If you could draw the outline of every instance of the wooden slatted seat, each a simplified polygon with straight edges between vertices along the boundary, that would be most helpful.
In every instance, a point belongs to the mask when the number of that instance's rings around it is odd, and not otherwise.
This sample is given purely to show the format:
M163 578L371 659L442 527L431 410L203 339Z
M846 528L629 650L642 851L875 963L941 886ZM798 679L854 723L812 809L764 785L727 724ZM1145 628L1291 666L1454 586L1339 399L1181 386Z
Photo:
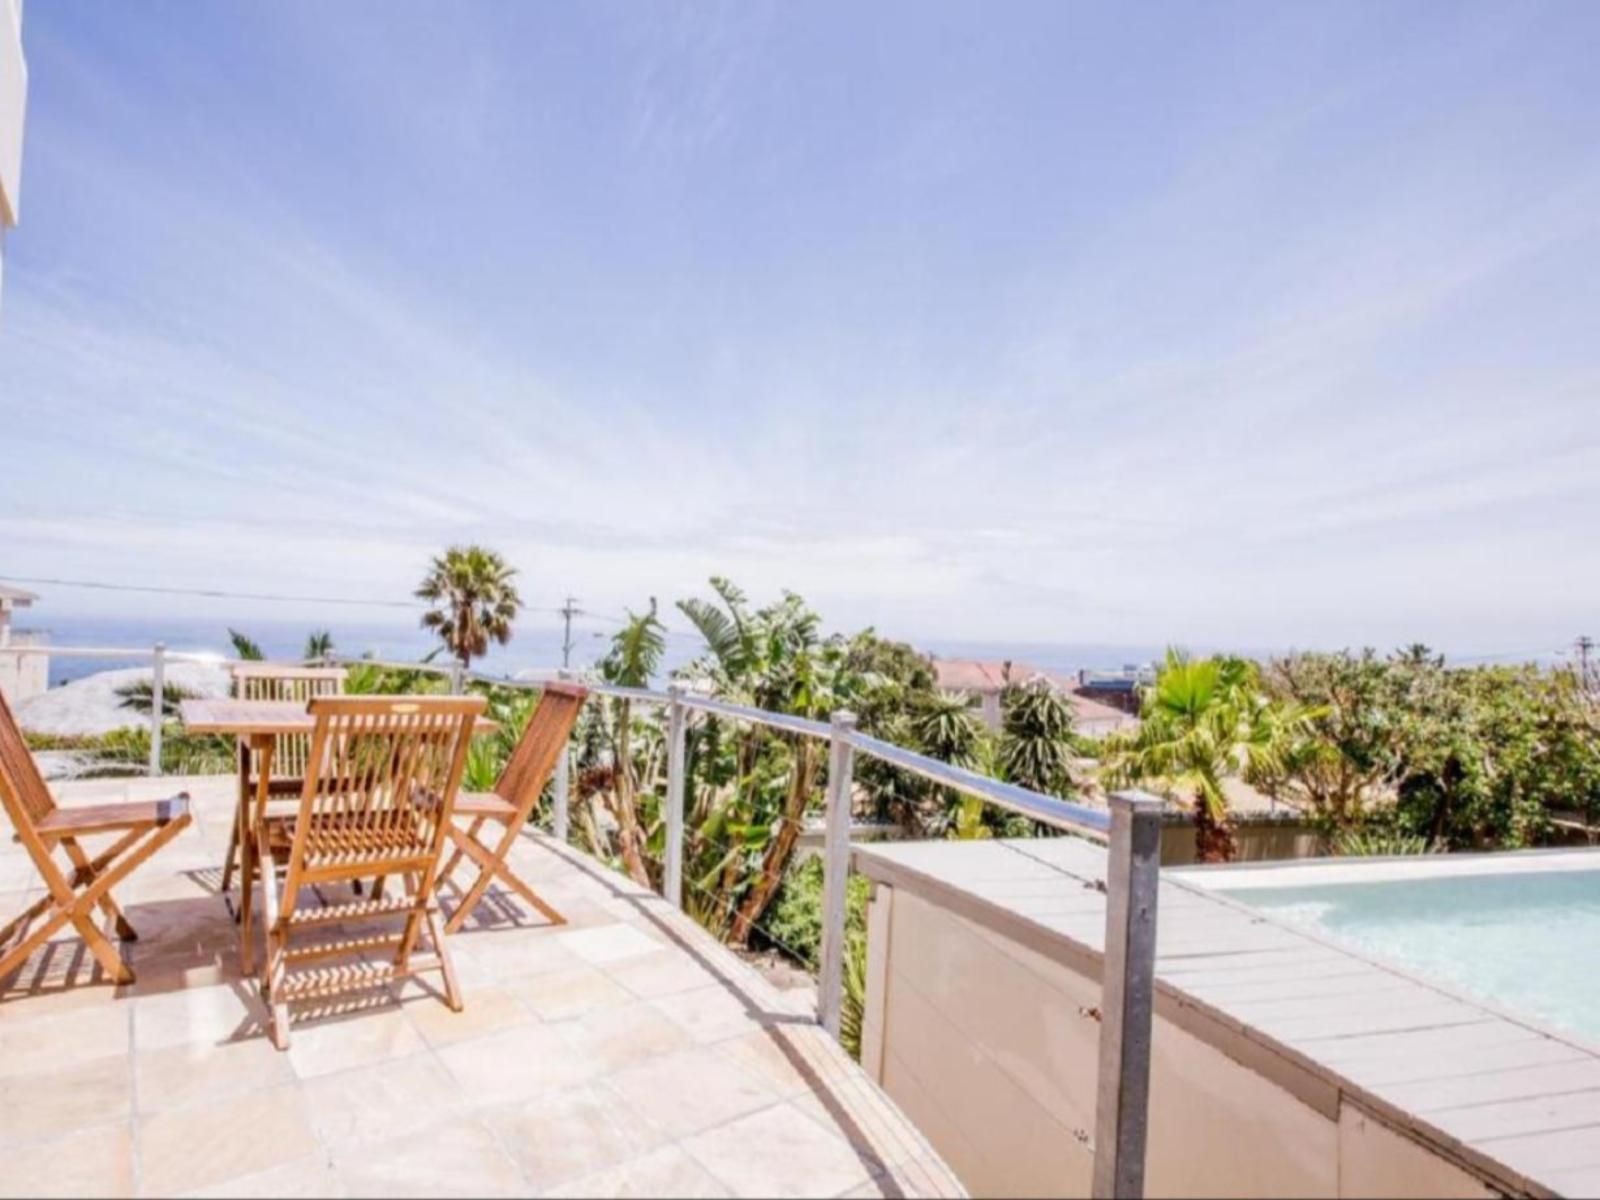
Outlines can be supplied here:
M230 664L234 697L241 700L286 701L306 703L315 696L343 694L347 673L344 668L310 667L281 663L248 660ZM274 737L269 780L273 790L280 794L299 796L309 757L311 738L306 734L282 734ZM240 797L239 818L230 836L221 888L224 893L229 890L238 861L239 836L245 820L244 813L256 786L245 765L248 761L248 748L241 746Z
M92 919L96 907L112 922L120 939L133 941L137 935L112 897L111 889L191 823L187 797L180 795L169 800L105 803L75 808L58 807L34 762L4 696L0 693L0 802L47 889L46 894L0 930L0 946L11 946L0 957L0 979L9 976L38 947L66 924L73 925L106 974L116 983L131 983L135 976L107 936ZM92 858L77 839L92 834L119 834L108 847ZM53 856L59 847L71 865L65 871Z
M546 684L541 698L492 793L476 793L458 797L455 814L468 820L465 830L451 823L446 831L455 849L439 876L446 882L465 856L478 866L478 874L450 916L446 932L456 933L485 895L492 882L498 878L551 921L560 924L564 918L511 870L506 857L529 819L569 739L588 690L571 684ZM489 821L503 826L501 835L492 847L479 840L479 833Z
M439 971L449 1007L459 1010L462 1002L435 899L436 878L475 721L486 705L481 697L375 697L323 696L309 701L315 723L299 807L288 813L272 794L270 761L260 764L242 851L241 921L245 972L255 972L253 877L260 871L266 948L260 986L271 1007L271 1034L279 1049L289 1046L290 1000L370 987L422 971ZM338 905L338 915L320 919L299 904L303 889L370 876L397 876L405 886L403 896ZM337 921L340 925L403 916L403 927L363 937L348 933L307 946L292 944L292 937ZM343 956L366 959L387 954L388 962L365 961L295 970L307 960ZM425 930L432 955L413 957Z

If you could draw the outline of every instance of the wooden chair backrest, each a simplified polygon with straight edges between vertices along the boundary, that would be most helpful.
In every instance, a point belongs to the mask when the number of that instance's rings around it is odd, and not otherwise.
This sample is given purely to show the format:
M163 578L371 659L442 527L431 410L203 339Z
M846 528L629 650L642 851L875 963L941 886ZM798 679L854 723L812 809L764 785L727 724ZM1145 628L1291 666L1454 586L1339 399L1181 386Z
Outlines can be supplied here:
M0 691L0 799L18 835L31 844L30 840L35 826L54 812L57 807L41 775L4 695Z
M568 741L588 692L584 688L569 684L547 684L516 747L500 776L495 789L497 795L517 807L521 822L527 820Z
M322 696L309 701L314 722L310 761L315 767L306 774L290 857L287 882L290 896L308 859L327 864L378 846L392 860L436 861L452 813L475 723L487 705L482 697L364 696Z
M237 699L307 702L316 696L343 694L347 673L345 668L317 668L259 661L232 663L234 693ZM304 734L283 734L275 738L272 771L273 778L302 778L306 774L310 753L311 737Z

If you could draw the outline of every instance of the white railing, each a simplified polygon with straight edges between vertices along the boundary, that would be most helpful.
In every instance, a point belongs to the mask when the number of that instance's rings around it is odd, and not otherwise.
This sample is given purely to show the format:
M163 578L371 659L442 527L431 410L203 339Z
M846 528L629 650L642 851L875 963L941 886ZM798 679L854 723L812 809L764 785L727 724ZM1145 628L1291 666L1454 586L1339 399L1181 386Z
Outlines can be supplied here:
M612 685L561 669L508 679L468 670L459 665L329 657L322 662L344 666L370 666L443 675L457 693L470 681L533 691L552 681L576 682L593 693L667 709L668 776L664 810L666 829L662 897L682 909L688 714L702 713L826 741L830 747L824 843L823 922L817 1018L835 1038L840 1030L846 945L846 884L851 864L849 836L855 755L861 754L1052 827L1106 843L1108 860L1093 1188L1095 1197L1140 1197L1143 1193L1153 1007L1161 800L1139 791L1113 793L1107 810L1044 795L936 760L860 732L853 714L840 710L825 722L718 700L672 685L664 691ZM170 653L159 643L148 650L21 646L7 652L125 660L149 659L152 664L151 772L159 775L164 665L173 661L219 662L215 656ZM553 781L553 835L565 844L570 832L568 755L560 756Z

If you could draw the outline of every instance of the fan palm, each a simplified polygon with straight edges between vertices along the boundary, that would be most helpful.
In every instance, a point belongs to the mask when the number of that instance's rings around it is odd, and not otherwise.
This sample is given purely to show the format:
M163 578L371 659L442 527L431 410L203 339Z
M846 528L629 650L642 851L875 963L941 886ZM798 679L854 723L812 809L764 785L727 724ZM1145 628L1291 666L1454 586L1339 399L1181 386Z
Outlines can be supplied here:
M1192 660L1177 650L1169 650L1164 667L1144 696L1138 732L1109 739L1107 781L1114 786L1154 780L1189 795L1193 801L1198 857L1203 862L1229 861L1235 850L1223 780L1229 776L1274 770L1313 715L1296 706L1272 703L1261 691L1255 665L1237 656Z
M449 652L466 668L473 658L485 656L491 641L504 645L511 639L515 616L522 606L513 578L517 573L497 552L476 545L452 547L432 560L428 573L414 595L435 605L422 615L421 627L435 631Z

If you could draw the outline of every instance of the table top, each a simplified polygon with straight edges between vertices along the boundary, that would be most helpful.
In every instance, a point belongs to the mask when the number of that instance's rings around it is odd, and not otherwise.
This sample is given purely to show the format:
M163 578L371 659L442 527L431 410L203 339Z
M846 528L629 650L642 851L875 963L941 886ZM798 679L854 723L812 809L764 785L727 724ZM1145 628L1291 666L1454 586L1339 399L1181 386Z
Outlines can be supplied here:
M308 733L314 729L315 722L304 701L276 701L223 698L182 699L179 708L181 721L187 732L229 735L242 737ZM497 727L496 722L480 716L475 723L475 734L492 733Z

